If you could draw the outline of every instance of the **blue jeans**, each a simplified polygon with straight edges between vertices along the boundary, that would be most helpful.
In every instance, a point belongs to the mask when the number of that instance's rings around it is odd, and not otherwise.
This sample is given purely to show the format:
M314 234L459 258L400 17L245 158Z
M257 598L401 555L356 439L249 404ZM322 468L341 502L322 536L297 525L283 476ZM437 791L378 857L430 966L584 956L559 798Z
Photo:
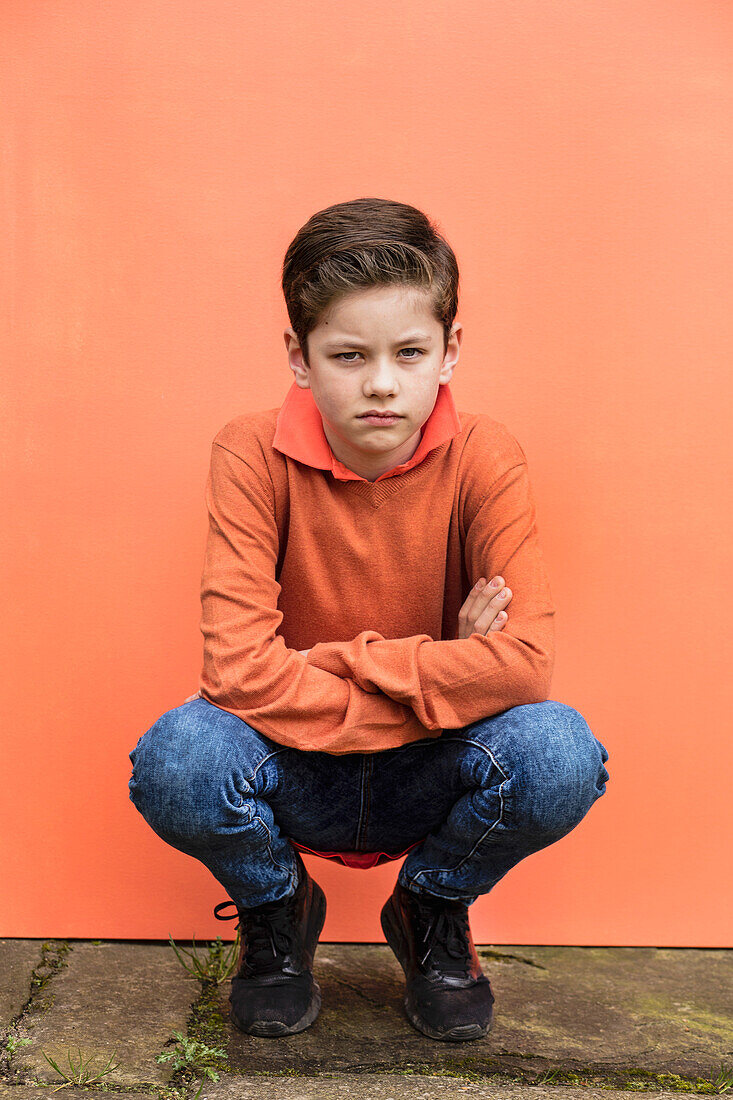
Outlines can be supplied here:
M235 716L199 698L164 713L140 739L129 755L133 768L128 791L134 805L161 840L203 862L238 906L251 907L292 895L297 885L296 851L289 838L314 850L400 853L415 843L399 870L398 882L413 891L471 903L487 892L520 860L560 839L577 826L606 788L608 754L580 713L568 705L551 700L517 706L459 729L444 730L441 735L377 753L334 754L299 750L277 744Z

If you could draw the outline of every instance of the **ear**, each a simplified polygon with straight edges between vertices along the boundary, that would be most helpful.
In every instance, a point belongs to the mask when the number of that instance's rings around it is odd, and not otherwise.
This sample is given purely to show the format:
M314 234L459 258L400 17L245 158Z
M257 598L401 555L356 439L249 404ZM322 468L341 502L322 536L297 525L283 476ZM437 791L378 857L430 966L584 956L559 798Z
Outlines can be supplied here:
M310 382L309 369L304 362L302 349L293 328L286 328L283 334L288 355L289 365L294 374L296 384L301 388L306 389L310 389Z
M457 322L452 327L439 377L439 383L444 384L450 381L460 356L460 347L463 331L463 326Z

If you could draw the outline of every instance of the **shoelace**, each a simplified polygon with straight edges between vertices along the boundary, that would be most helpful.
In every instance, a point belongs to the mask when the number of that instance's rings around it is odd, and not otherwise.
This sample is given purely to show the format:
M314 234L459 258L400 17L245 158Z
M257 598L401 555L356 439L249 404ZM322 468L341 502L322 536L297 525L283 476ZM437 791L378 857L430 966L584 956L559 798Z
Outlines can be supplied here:
M468 913L466 906L448 903L438 908L434 903L426 902L415 896L414 905L422 925L421 934L424 952L419 962L423 965L432 953L433 960L442 971L467 976L469 971L470 958Z
M295 934L293 928L293 905L295 894L288 898L251 909L239 909L233 901L224 902L217 905L214 910L215 917L220 920L231 920L240 917L235 927L243 929L244 949L242 966L249 974L262 973L281 969L288 955L292 954ZM220 913L229 906L235 906L236 912L225 916Z

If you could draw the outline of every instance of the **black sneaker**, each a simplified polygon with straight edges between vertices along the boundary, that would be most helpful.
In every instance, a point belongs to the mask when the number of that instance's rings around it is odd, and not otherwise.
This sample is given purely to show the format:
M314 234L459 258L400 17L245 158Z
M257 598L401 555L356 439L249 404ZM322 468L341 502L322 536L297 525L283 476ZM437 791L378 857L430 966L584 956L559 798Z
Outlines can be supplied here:
M307 1028L315 1019L321 1007L321 990L312 972L313 960L326 913L326 898L321 888L309 874L298 852L298 885L293 895L257 907L239 908L232 900L215 906L214 915L221 920L240 918L236 926L242 932L237 974L232 979L232 989L229 997L232 1021L241 1031L258 1036L276 1036L295 1033ZM235 905L237 913L221 917L219 910Z
M406 976L406 993L404 1001L407 1017L416 1029L433 1039L459 1041L481 1038L487 1034L492 1020L494 998L489 981L482 971L470 930L467 904L408 891L397 882L393 892L381 911L381 924L386 940L396 956Z

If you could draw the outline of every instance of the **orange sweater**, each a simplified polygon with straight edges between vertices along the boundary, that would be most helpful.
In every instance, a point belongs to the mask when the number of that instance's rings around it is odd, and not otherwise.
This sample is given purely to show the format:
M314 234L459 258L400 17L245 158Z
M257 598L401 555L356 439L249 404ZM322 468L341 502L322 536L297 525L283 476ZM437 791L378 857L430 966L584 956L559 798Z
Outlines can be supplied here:
M382 751L458 728L511 707L548 698L554 661L554 606L538 537L535 508L524 451L506 426L483 413L457 413L448 384L442 386L413 458L370 482L345 467L331 452L312 393L293 383L281 408L243 414L227 422L214 438L205 495L210 524L201 583L204 658L199 687L203 697L283 746L335 754ZM504 630L457 639L458 613L475 581L500 574L513 593ZM354 853L317 853L356 866L370 866L398 855Z

